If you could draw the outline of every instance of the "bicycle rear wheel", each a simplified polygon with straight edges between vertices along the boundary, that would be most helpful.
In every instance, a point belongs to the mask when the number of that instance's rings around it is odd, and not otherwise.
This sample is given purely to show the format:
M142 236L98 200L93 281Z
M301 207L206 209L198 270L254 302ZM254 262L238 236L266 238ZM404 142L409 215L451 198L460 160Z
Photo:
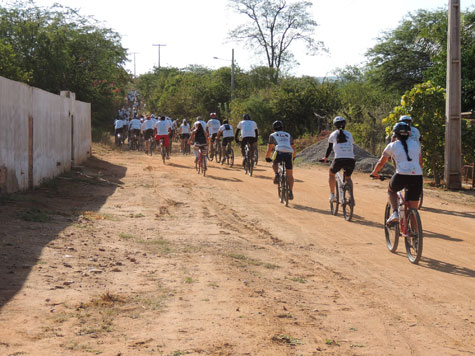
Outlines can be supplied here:
M207 165L206 160L207 162L206 157L202 157L201 162L201 172L204 177L206 175Z
M416 209L411 208L408 213L407 220L407 235L405 238L405 245L408 259L411 263L416 264L418 263L422 255L423 243L423 237L422 226L420 216Z
M221 163L222 157L222 147L220 142L218 142L217 145L216 157L216 161L217 163Z
M393 223L389 226L386 222L389 217L390 217L391 213L391 206L388 202L385 208L384 221L385 236L386 242L387 247L390 252L395 253L397 249L399 240L399 223Z
M249 175L252 176L253 174L254 164L254 160L252 159L250 159L248 165L249 163Z
M421 209L423 205L423 191L422 189L421 194L419 200L418 209Z
M230 167L233 167L234 163L234 151L231 147L230 152L229 159L229 163Z
M289 198L290 190L288 181L286 173L285 176L283 178L283 197L286 208L287 207L289 202Z
M336 215L335 216L338 214L339 203L340 199L339 194L339 188L337 183L336 189L336 193L335 200L337 201L330 201L330 206L332 215Z
M165 164L166 160L166 149L163 144L159 145L161 146L161 153L163 164Z
M343 190L343 195L344 193L342 208L344 217L346 221L351 221L353 215L354 205L353 188L352 184L351 184L347 182L346 186Z

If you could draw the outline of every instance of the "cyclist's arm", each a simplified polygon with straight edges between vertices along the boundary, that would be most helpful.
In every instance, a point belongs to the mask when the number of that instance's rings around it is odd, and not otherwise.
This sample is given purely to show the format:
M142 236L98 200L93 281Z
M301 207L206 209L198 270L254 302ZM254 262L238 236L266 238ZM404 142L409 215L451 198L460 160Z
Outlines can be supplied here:
M256 138L258 138L259 137L258 130L256 127L255 132Z
M326 161L328 158L333 148L333 143L329 143L324 159Z
M371 173L370 175L373 176L377 176L379 171L382 169L388 160L389 158L390 157L383 154L379 160L378 161L375 167Z
M293 150L293 154L292 155L294 160L296 156L296 153L295 144L292 144L291 146Z
M216 139L218 139L221 135L222 131L220 129L217 134Z
M195 132L197 131L193 130L190 137L188 141L189 145L190 143L190 146L193 141L195 136Z
M238 137L240 130L238 127L236 130L235 137L235 141L238 142L239 141Z
M274 144L270 143L269 143L267 148L266 157L265 157L266 159L271 157L272 150L274 149Z

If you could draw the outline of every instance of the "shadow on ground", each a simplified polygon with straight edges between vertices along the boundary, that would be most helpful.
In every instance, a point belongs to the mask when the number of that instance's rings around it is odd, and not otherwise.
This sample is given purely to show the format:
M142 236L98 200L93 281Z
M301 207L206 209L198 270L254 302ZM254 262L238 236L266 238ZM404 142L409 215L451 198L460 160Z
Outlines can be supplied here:
M0 309L21 290L31 270L37 263L44 247L56 239L59 233L69 226L77 223L84 212L94 212L99 210L105 202L115 191L122 184L121 180L125 175L127 169L96 158L92 156L79 171L73 171L47 182L40 187L31 192L13 194L0 196Z

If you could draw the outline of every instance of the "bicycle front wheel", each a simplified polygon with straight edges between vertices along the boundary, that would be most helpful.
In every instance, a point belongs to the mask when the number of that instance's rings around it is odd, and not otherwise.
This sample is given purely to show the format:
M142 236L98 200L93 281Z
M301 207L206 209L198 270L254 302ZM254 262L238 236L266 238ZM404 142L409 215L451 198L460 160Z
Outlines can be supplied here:
M405 245L408 258L410 262L417 265L422 255L423 243L423 237L422 226L420 216L416 209L411 208L408 213L407 220L407 235L405 238Z
M390 216L392 211L391 206L388 202L385 208L384 221L385 236L386 242L387 247L390 252L395 253L397 249L399 240L399 223L393 223L389 226L386 222Z
M347 183L347 185L343 191L344 196L343 197L343 201L342 208L344 217L346 221L351 221L353 215L354 205L353 189L352 185Z
M207 162L206 157L203 157L201 161L201 172L204 177L206 175L207 165L206 160Z

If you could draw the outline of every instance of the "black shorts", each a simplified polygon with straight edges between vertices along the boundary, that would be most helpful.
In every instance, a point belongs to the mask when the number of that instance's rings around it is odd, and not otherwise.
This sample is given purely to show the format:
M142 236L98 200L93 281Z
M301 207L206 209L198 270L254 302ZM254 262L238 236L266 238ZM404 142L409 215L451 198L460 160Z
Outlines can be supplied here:
M234 139L234 137L232 136L230 137L223 138L223 146L227 146L229 142L230 143L231 141L231 144Z
M140 135L140 129L132 129L131 132L132 135L136 135L138 138Z
M293 161L292 157L293 153L287 152L277 152L274 161L274 163L278 163L277 164L283 161L285 164L285 168L288 170L292 170L293 168Z
M145 131L144 132L144 139L147 140L150 138L153 138L154 137L153 133L154 135L154 131L153 129L149 129Z
M180 134L180 138L183 139L189 139L190 135L191 134L186 133L184 134Z
M210 140L211 138L211 142L215 142L217 135L217 133L213 133L215 134L212 134Z
M422 190L423 183L423 179L422 175L409 175L395 174L391 179L389 186L393 192L397 192L405 188L407 189L405 199L408 201L418 201L420 197Z
M257 137L243 137L241 143L242 141L242 146L243 146L248 142L252 144L257 142Z
M337 159L334 159L330 167L330 171L335 174L341 170L342 168L344 171L344 175L348 177L350 177L355 167L355 159L349 158L341 158Z

